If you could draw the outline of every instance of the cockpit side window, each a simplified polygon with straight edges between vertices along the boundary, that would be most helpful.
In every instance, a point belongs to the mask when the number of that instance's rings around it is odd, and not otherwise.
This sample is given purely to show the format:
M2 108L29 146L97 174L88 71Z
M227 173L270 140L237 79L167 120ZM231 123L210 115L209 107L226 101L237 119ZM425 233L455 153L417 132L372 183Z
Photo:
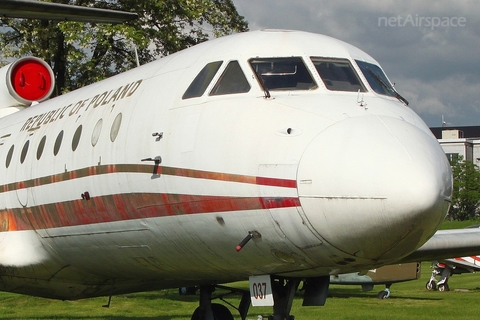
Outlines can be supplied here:
M391 96L396 96L396 92L379 66L369 63L363 61L355 60L360 68L360 69L367 80L369 84L376 93Z
M217 72L221 65L223 61L216 61L207 64L199 73L195 78L187 89L181 99L187 99L202 96L211 81Z
M268 90L310 90L316 88L317 86L303 61L300 57L290 57L286 58L258 58L250 59L249 62L256 75L263 87Z
M349 60L345 59L336 59L312 57L311 59L316 69L325 85L328 90L337 91L365 92L366 90L352 66Z
M389 96L395 97L406 105L408 106L409 102L402 96L398 93L388 80L386 76L382 70L378 65L373 64L362 61L356 60L359 67L371 87L376 93Z
M251 87L246 78L238 62L239 61L231 61L227 66L225 70L219 79L210 93L210 95L222 95L240 93L245 93L249 91Z

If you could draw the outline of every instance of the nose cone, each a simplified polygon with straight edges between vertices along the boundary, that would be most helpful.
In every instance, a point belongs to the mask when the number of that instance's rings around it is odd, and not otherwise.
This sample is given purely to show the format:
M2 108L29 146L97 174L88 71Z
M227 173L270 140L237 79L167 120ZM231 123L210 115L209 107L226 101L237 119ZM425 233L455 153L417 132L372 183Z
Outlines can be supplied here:
M307 148L300 162L298 173L298 190L301 205L312 227L331 245L343 252L359 258L373 259L385 261L397 259L413 251L424 243L435 231L447 213L452 190L452 180L450 166L443 151L434 137L404 121L387 117L365 116L344 120L330 127L317 136Z

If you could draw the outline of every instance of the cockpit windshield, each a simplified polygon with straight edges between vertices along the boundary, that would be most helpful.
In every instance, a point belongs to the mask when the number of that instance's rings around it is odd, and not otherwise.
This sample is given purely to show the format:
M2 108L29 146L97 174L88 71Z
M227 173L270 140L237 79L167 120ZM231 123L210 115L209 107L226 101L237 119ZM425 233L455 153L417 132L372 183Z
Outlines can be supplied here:
M256 74L264 89L269 90L308 90L316 88L317 86L302 59L298 57L290 57L286 58L258 58L250 59L249 62Z
M356 60L357 63L363 74L371 87L376 93L389 96L395 97L403 102L408 106L408 101L399 94L390 83L383 72L380 67L374 64L369 63L362 61Z
M365 88L359 79L357 74L351 65L350 61L346 59L340 59L322 58L312 57L311 59L315 67L327 89L333 91L337 91L366 92Z

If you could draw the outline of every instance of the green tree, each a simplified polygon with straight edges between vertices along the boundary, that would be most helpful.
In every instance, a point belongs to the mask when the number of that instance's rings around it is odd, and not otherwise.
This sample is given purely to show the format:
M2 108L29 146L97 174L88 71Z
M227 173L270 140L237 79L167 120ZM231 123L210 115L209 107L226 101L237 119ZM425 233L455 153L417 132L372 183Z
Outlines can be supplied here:
M452 220L460 220L460 221L477 218L477 209L480 199L480 174L479 167L469 160L464 160L461 156L457 159L453 159L451 163L453 175L453 189L452 204L448 214L448 217Z
M56 95L78 88L132 68L136 66L135 49L142 64L204 41L210 38L248 30L248 24L237 12L232 0L110 0L106 1L90 0L51 0L50 2L66 3L135 12L139 15L138 19L119 25L19 19L0 19L0 30L0 47L2 51L0 57L21 57L27 55L32 55L47 61L54 71L57 85Z

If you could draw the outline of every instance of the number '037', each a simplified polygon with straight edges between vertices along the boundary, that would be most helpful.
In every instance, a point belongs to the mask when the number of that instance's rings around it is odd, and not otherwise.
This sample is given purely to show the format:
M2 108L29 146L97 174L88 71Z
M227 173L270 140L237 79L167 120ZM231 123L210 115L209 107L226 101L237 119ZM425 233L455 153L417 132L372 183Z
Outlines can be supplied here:
M255 299L266 299L267 292L266 291L267 286L266 282L262 282L264 283L254 283L253 286L253 295Z

